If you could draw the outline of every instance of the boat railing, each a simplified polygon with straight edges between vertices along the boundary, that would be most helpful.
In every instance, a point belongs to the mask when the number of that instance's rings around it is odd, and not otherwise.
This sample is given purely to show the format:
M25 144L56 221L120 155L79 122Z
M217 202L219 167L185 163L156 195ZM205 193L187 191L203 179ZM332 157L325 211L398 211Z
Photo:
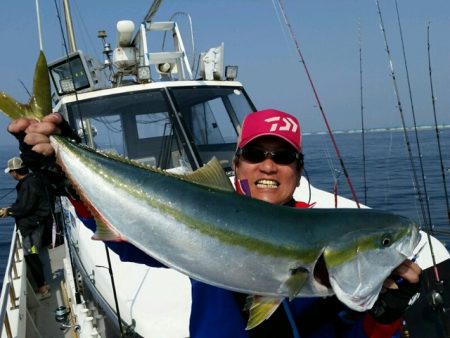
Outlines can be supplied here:
M23 313L21 313L22 309L19 306L19 298L21 294L21 289L23 285L24 270L25 266L23 256L21 239L15 228L13 232L10 249L9 256L2 287L0 299L0 314L2 322L0 330L0 337L5 337L10 338L24 336L17 332L13 332L12 328L17 328L19 329L17 323L25 317Z

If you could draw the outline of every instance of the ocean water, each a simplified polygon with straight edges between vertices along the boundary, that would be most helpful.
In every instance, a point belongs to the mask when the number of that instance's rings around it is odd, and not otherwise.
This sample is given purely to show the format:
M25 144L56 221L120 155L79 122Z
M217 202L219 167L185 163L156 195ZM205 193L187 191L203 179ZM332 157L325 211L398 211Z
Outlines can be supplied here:
M418 196L415 187L418 185L423 197L422 171L419 165L417 146L413 132L408 134L413 160L415 164L417 180L415 180L403 132L395 131L365 132L365 166L363 160L362 137L361 133L336 133L335 137L359 202L374 208L388 210L415 219L426 228L430 226L429 222L424 223ZM422 157L423 169L432 224L436 232L435 236L442 240L450 249L450 228L445 200L445 195L435 130L419 130L418 136ZM303 140L303 147L305 155L305 165L311 184L324 190L332 191L336 185L338 194L352 198L341 167L337 160L328 135L304 135ZM0 219L0 281L2 281L10 246L13 228L12 218ZM10 205L15 199L15 181L1 170L0 175L0 207ZM450 129L441 129L439 135L448 191L450 194ZM0 146L0 167L4 168L8 159L17 155L17 146ZM364 184L364 169L366 174L366 184Z
M411 153L407 149L404 132L400 131L365 132L365 166L363 160L362 133L347 133L335 134L335 138L344 161L346 169L356 192L359 202L374 208L388 210L411 218L417 221L426 229L433 225L437 237L450 244L450 225L447 213L446 199L436 134L435 130L420 130L417 135L422 160L423 170L420 166L419 153L414 132L408 132L407 137L410 145ZM351 194L341 167L333 149L328 135L308 135L303 137L303 145L305 156L305 166L312 184L317 187L332 192L337 181L338 194L351 198ZM450 128L440 130L439 135L447 193L450 193ZM417 190L420 191L426 216L428 205L431 215L431 222L425 222ZM414 165L415 170L412 169L411 158ZM366 178L366 184L364 184L364 170Z

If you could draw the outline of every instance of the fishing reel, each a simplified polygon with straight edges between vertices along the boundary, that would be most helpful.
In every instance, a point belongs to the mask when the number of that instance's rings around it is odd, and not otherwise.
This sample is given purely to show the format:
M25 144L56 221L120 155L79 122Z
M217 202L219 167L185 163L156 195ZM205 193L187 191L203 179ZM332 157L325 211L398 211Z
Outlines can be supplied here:
M79 324L71 325L69 321L70 309L69 309L64 306L59 306L55 311L55 320L59 323L61 324L60 329L61 330L65 333L70 329L72 329L76 332L80 331L81 328Z
M431 306L433 310L436 310L440 308L444 305L444 299L442 294L444 290L444 286L442 281L435 283L435 286L431 291L428 296L429 305Z

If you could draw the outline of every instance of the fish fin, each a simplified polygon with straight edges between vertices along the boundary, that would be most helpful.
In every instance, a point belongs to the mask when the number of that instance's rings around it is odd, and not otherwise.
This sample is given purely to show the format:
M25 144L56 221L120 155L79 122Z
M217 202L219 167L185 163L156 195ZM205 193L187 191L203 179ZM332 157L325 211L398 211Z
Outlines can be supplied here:
M27 104L22 104L18 102L14 99L5 93L0 91L0 110L4 112L8 117L14 120L23 117L27 117L31 115L31 107Z
M219 161L216 157L213 157L207 164L191 173L178 176L182 179L188 181L198 184L226 191L234 191L233 186L228 176L226 175L224 170Z
M96 226L96 231L92 237L92 239L96 240L107 241L123 241L122 237L116 232L109 227L102 221L98 218L95 218Z
M249 311L249 318L247 323L246 330L249 330L257 326L270 317L274 313L281 303L283 299L274 297L262 296L248 296L246 304L245 309Z
M36 64L33 85L33 95L28 104L22 104L3 92L0 93L0 108L6 115L12 119L17 119L23 117L35 118L35 119L40 120L47 114L52 112L50 83L47 65L44 53L41 50Z
M48 68L46 59L44 54L41 50L35 68L33 83L33 95L30 100L29 104L32 108L33 115L36 119L40 120L46 115L52 112L51 95L50 80L48 72Z
M300 267L295 269L291 270L291 276L284 282L283 287L282 285L283 290L287 290L287 293L289 297L289 301L296 297L303 287L307 281L309 274L308 270L302 267Z
M229 178L226 174L218 159L214 157L206 164L202 167L192 172L185 174L179 174L166 171L159 168L153 167L135 160L126 158L121 155L98 150L93 150L79 143L76 147L82 147L88 151L91 151L113 160L135 166L148 171L160 173L160 174L177 178L185 181L220 190L235 192L234 188Z

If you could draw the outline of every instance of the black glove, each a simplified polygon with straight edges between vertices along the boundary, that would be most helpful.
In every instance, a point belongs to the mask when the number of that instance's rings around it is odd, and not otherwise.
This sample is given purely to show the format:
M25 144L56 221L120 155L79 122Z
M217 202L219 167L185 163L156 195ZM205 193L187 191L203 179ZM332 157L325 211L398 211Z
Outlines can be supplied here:
M19 143L19 148L21 152L21 157L25 165L33 171L37 171L38 170L46 167L50 167L54 165L54 158L45 156L36 152L32 151L33 146L27 144L24 140L26 133L24 131L17 133L10 133L15 136ZM80 143L81 139L71 127L67 121L64 118L61 123L57 126L62 130L60 135L68 138L73 140L78 143Z
M380 293L379 297L375 304L369 312L378 323L387 324L399 319L410 305L410 301L416 294L420 292L420 283L410 283L404 280L400 283L398 283L398 289L388 289L384 292Z
M78 200L78 195L72 187L70 183L61 169L56 163L54 156L45 156L32 150L33 146L25 143L24 139L27 134L23 131L18 133L9 132L14 136L15 136L19 143L19 148L21 152L20 156L23 162L29 169L35 173L40 174L45 184L50 190L53 195L65 196L69 195ZM61 131L60 135L68 138L80 144L81 139L64 118L58 126Z

